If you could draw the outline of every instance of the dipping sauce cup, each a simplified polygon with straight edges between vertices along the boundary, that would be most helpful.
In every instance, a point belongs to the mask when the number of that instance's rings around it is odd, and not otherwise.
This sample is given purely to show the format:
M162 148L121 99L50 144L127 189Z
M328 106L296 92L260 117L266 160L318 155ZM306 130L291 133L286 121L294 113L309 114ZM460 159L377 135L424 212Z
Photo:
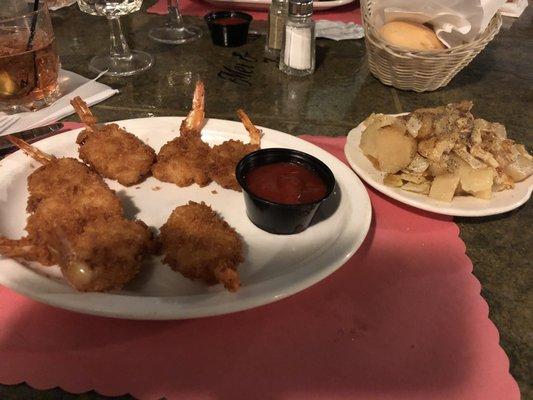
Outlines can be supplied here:
M246 43L247 39L250 22L252 21L253 17L249 14L237 11L219 11L210 13L204 16L204 20L205 20L211 33L212 40L215 45L226 47L235 47L240 46Z
M236 168L236 178L243 190L247 214L252 223L265 231L276 234L296 234L307 229L320 204L330 196L335 186L335 179L332 172L323 162L308 154L296 150L280 148L272 148L259 150L249 154L240 161Z

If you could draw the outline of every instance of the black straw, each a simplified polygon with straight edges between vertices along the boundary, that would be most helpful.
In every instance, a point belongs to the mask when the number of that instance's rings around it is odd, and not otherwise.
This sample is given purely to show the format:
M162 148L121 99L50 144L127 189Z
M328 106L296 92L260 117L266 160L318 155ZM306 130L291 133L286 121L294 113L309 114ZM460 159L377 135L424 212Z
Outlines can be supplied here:
M32 47L35 34L36 25L37 23L38 13L37 13L39 6L39 1L41 0L34 0L33 9L33 14L31 26L30 30L30 34L27 45L26 50L27 51L29 51Z
M34 0L32 21L30 30L30 34L27 45L26 51L30 51L32 49L34 40L36 27L38 17L39 1L41 0ZM34 88L38 86L39 77L36 60L36 51L32 52L33 62Z

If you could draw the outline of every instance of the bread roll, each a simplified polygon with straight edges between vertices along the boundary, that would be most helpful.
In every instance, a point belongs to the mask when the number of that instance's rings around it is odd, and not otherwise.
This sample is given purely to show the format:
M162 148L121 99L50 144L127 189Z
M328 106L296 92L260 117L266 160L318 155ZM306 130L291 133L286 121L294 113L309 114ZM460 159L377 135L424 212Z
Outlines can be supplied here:
M423 25L418 23L403 21L395 21L384 24L378 31L384 40L393 45L406 48L412 50L431 50L444 49L445 47L438 39L434 31Z

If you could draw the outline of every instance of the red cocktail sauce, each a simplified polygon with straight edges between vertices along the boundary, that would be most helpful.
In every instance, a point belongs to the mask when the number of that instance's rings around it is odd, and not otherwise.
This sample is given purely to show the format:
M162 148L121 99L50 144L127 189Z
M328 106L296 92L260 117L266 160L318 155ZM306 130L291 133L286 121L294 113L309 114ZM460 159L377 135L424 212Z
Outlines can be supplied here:
M311 203L322 199L326 194L327 189L325 184L321 178L314 172L297 163L285 162L274 163L263 165L253 169L246 175L245 179L249 192L263 199L282 204L298 204Z
M242 18L234 17L229 17L225 18L219 18L214 20L214 23L220 25L228 26L229 25L238 25L247 23L248 21Z

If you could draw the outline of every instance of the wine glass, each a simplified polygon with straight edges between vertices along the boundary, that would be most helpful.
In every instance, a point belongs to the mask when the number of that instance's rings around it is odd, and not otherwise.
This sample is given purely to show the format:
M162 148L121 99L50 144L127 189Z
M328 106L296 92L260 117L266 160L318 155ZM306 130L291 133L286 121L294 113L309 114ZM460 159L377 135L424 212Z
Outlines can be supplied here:
M149 33L149 37L156 41L169 44L183 44L197 39L202 36L202 30L198 27L190 25L185 25L184 23L178 7L178 0L167 0L168 14L167 22L163 26L152 28Z
M92 15L105 16L108 20L110 28L110 51L109 55L101 55L93 57L90 62L89 68L96 72L102 72L107 71L106 74L112 76L128 76L136 74L149 69L153 64L154 60L152 56L145 52L137 50L130 50L123 34L119 17L139 10L143 0L77 0L81 11Z

